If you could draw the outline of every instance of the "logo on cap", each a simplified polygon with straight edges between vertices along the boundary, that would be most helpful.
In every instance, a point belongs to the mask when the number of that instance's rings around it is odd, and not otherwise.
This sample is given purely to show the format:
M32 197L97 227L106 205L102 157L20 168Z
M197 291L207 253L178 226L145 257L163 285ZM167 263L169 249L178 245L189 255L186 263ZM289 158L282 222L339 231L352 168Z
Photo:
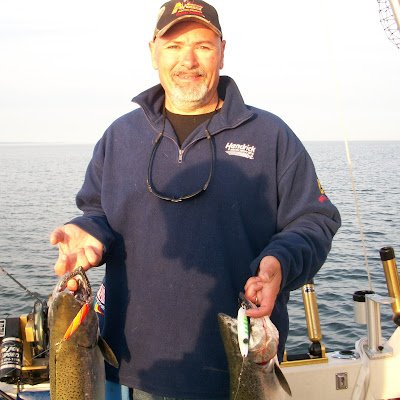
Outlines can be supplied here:
M177 18L178 17L182 15L194 15L199 16L204 18L204 14L202 12L203 6L196 4L192 1L188 0L184 0L183 2L177 2L171 14L176 14Z

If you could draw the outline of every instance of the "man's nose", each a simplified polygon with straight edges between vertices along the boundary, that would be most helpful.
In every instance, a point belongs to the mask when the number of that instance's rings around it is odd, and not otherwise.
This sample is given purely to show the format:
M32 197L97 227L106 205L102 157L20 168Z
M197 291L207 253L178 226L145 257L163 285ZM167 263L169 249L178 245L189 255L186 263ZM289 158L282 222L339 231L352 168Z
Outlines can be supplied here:
M198 62L196 54L194 49L192 48L188 48L183 50L181 58L181 64L185 66L187 68L193 68L198 66Z

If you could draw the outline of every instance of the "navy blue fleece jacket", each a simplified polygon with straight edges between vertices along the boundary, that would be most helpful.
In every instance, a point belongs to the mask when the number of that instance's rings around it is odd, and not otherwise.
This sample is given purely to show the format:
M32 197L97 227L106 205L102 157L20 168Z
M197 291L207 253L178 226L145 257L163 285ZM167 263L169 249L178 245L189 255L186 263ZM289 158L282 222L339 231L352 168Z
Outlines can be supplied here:
M108 368L108 378L129 386L165 396L193 398L220 397L228 395L229 381L226 359L217 324L217 313L237 314L237 297L248 278L255 274L262 256L271 255L280 259L283 275L282 286L272 317L281 334L281 349L287 337L288 328L287 303L290 291L309 281L323 264L330 249L332 239L340 224L340 216L319 185L312 161L301 143L285 123L271 113L245 105L234 80L221 76L218 91L224 102L221 111L214 116L208 128L215 146L215 161L213 175L208 189L193 199L177 203L163 201L151 194L146 187L149 159L155 139L162 129L164 94L160 84L144 92L134 99L141 107L121 117L110 126L96 146L82 188L77 196L77 204L84 214L72 221L101 241L105 245L106 279L106 309L103 335L121 361L119 371ZM160 191L174 198L197 191L207 179L212 160L210 147L205 135L205 123L196 128L182 144L181 159L176 137L170 124L166 121L164 136L157 150L152 167L153 184Z

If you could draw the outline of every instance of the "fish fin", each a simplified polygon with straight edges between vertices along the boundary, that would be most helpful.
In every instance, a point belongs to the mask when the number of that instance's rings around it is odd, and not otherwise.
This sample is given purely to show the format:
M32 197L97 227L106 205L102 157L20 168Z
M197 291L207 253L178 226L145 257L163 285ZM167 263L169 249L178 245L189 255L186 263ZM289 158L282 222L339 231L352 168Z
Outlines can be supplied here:
M292 396L291 390L289 385L285 377L278 364L275 361L274 366L274 371L277 378L283 390L290 396Z
M112 349L111 348L104 339L100 336L98 338L98 345L102 353L104 358L107 363L116 368L118 368L119 364L117 359Z

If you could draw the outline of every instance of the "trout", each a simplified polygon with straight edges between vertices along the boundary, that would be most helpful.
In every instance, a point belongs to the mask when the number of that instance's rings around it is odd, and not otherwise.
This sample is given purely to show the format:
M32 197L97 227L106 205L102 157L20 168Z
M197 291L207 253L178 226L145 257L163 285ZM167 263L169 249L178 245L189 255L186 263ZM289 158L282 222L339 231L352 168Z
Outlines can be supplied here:
M242 356L239 345L238 338L238 320L220 312L218 316L219 328L227 357L230 377L230 400L275 400L288 398L291 394L290 388L279 366L277 358L277 353L279 338L279 334L274 324L270 321L269 317L257 318L250 318L250 330L247 356Z
M50 354L49 359L50 381L50 392L52 400L101 400L105 398L105 374L104 359L114 366L118 368L118 363L111 349L100 336L97 316L93 308L93 299L90 284L82 268L80 268L64 276L56 286L49 303ZM64 290L70 278L76 279L79 287L77 291L73 293Z

